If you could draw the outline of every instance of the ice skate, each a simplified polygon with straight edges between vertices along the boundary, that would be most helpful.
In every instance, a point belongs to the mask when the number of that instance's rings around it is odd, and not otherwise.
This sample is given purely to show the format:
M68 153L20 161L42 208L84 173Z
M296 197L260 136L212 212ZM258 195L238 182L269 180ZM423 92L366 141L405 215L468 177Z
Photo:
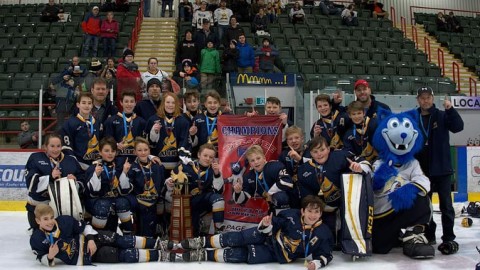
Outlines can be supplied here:
M444 255L449 255L457 253L459 249L459 246L457 242L452 240L453 241L446 241L442 243L438 246L438 250Z
M154 249L160 250L164 251L171 250L175 249L175 244L173 241L165 240L164 240L160 237L158 237L155 244Z
M159 250L159 262L169 262L182 261L181 257L180 256L182 255L176 253L162 250ZM178 259L177 257L178 255Z
M403 254L411 258L418 259L424 259L433 258L435 255L435 250L432 246L428 244L428 241L424 235L424 230L423 226L415 226L412 231L406 231L403 238Z
M199 249L195 250L191 250L183 253L182 255L183 261L187 262L198 261L206 261L206 250L204 249Z
M205 237L199 237L195 238L191 238L185 239L180 242L181 248L186 249L200 249L204 247L205 241Z

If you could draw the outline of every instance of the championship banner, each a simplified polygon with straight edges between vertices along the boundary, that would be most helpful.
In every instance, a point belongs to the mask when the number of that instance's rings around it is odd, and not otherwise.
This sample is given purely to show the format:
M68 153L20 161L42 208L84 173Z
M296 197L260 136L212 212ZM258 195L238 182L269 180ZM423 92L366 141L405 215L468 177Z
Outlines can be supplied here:
M232 183L243 176L241 175L249 168L245 168L245 151L252 145L260 145L265 152L267 160L276 160L281 152L282 136L282 123L278 116L256 116L250 117L238 115L220 115L218 118L217 129L219 133L218 147L219 159L219 163L222 164L222 175L226 179L224 191L225 209L224 207L225 219L225 231L237 231L255 226L268 213L268 203L262 198L251 198L243 205L236 204L232 199L233 193Z

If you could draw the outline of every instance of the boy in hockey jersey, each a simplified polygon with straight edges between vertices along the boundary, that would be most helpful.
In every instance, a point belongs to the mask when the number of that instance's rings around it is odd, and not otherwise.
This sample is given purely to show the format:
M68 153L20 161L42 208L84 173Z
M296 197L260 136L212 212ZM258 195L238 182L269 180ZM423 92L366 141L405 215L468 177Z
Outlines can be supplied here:
M194 29L201 30L202 28L202 24L203 20L208 20L212 26L213 22L213 15L211 11L207 10L207 1L202 1L199 9L194 12L192 22L192 28Z
M63 148L66 154L74 156L77 159L84 170L95 160L99 158L99 152L98 143L102 136L103 130L103 125L92 116L93 100L92 94L88 92L81 92L78 97L76 105L78 109L78 114L69 118L64 124L60 133L63 138Z
M187 239L181 241L180 246L188 251L182 254L183 261L208 261L257 264L277 261L282 264L293 262L297 259L305 258L305 265L308 270L317 270L328 265L333 258L332 251L333 237L329 229L321 220L324 204L319 197L310 195L303 199L301 209L291 209L283 211L273 218L271 214L262 219L258 226L237 232L228 232L211 236ZM310 262L306 259L311 257Z
M132 233L133 227L131 217L131 203L132 199L130 193L132 190L132 186L127 176L131 166L127 159L123 164L116 164L115 159L117 148L117 142L111 137L105 137L100 141L99 146L101 158L88 168L85 175L86 187L86 210L92 214L92 224L95 229L105 229L111 209L117 214L121 222L121 228L124 235Z
M298 181L302 198L311 195L319 196L325 201L326 205L324 217L324 221L329 227L334 235L336 235L337 229L337 212L341 204L341 185L342 173L349 173L353 172L360 173L370 173L371 169L370 164L366 161L357 162L350 160L354 158L352 154L343 150L331 151L326 139L322 135L314 138L310 141L308 151L310 152L312 159L302 165L298 169Z
M202 113L202 112L199 106L200 102L200 96L198 91L194 90L192 91L187 91L184 95L184 99L183 97L184 103L184 111L183 115L190 121L190 124L192 124L194 117Z
M49 205L39 205L35 211L35 220L40 228L35 230L30 238L30 245L32 249L41 263L47 266L55 266L55 257L68 265L92 265L93 262L108 263L120 263L118 262L130 263L156 261L170 261L170 256L174 260L174 254L164 251L166 243L156 239L133 236L121 236L114 232L98 231L93 230L90 225L86 225L84 221L78 221L70 216L60 216L54 219L54 211Z
M50 198L47 189L49 184L58 179L65 177L76 180L79 189L83 190L83 184L84 172L75 158L64 154L61 152L62 146L62 141L60 136L56 134L50 134L46 136L44 144L44 152L40 152L31 154L25 166L26 172L25 178L28 189L28 194L26 207L28 215L28 220L31 228L37 228L37 225L35 221L34 211L36 206L42 204L49 204Z
M376 151L371 144L376 127L377 123L375 118L365 117L364 107L360 101L354 101L349 104L347 110L349 116L354 125L345 133L343 140L344 150L352 152L356 157L362 156L371 163L375 161L378 156Z
M192 219L194 235L199 235L200 231L199 225L200 223L200 215L204 212L212 212L215 231L219 231L223 230L224 210L223 187L224 183L222 178L218 161L215 159L216 153L215 147L208 143L201 146L198 153L198 161L192 161L185 165L181 164L172 171L172 177L167 180L167 187L173 188L175 178L182 173L186 175L188 179L188 189L191 195Z
M289 197L288 193L292 191L293 185L291 176L287 174L285 167L280 161L271 161L267 162L264 152L261 146L257 145L253 145L245 151L245 155L251 168L251 170L245 173L242 181L238 181L233 184L234 193L233 198L236 203L241 204L245 203L250 197L263 197L270 203L271 207L270 211L278 212L281 210L290 208Z
M105 136L110 136L114 138L117 143L118 155L123 158L128 158L131 163L135 159L134 150L134 138L138 136L143 136L145 125L145 120L141 117L139 117L133 112L136 105L136 92L124 90L121 95L121 100L120 102L123 112L118 112L116 115L109 117L105 123Z
M148 141L141 137L136 137L135 142L135 150L136 158L127 174L128 177L133 186L132 196L133 194L136 198L136 205L137 221L139 225L138 235L151 237L155 234L157 226L157 207L165 181L164 174L164 166L153 162L149 159L150 149Z

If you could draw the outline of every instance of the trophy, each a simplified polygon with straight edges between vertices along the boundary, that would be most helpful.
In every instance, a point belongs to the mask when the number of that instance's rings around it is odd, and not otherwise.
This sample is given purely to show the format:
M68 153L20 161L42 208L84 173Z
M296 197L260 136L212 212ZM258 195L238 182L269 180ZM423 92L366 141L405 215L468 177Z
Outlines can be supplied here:
M179 242L184 239L193 237L192 221L191 214L191 196L189 193L188 177L183 171L183 165L178 166L178 172L176 175L172 170L172 177L174 184L172 198L172 203L171 222L169 236L170 240Z

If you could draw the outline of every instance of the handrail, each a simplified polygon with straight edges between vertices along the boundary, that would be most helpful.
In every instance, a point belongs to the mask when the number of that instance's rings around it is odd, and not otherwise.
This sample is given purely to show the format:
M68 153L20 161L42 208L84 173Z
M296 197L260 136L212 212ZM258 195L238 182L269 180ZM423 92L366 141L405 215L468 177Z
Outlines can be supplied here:
M428 37L426 35L424 38L424 48L427 53L428 57L428 62L431 62L431 50L430 41Z
M404 34L404 37L407 38L406 20L406 18L402 16L401 17L401 29Z
M391 5L390 10L391 19L393 23L393 27L396 27L396 11L394 7L392 6Z
M412 24L414 24L414 13L413 9L416 8L423 9L438 10L443 11L444 15L445 13L446 15L447 11L452 11L466 13L471 13L474 15L480 14L480 11L464 10L455 9L445 8L426 7L424 7L426 6L411 6L409 7L410 11L410 16Z
M472 81L474 84L474 89L475 97L477 97L477 80L476 80L472 77L470 77L469 79L469 83L470 91L469 89L470 93L470 96L472 96Z
M413 40L415 44L415 48L418 49L418 34L417 29L413 24L412 27L412 40Z
M440 46L437 50L437 53L438 63L441 69L441 75L444 76L445 74L445 69L444 52L442 48L441 50Z
M452 64L453 68L452 70L453 74L453 80L457 85L457 91L458 93L461 92L460 79L460 69L458 63L454 61Z

